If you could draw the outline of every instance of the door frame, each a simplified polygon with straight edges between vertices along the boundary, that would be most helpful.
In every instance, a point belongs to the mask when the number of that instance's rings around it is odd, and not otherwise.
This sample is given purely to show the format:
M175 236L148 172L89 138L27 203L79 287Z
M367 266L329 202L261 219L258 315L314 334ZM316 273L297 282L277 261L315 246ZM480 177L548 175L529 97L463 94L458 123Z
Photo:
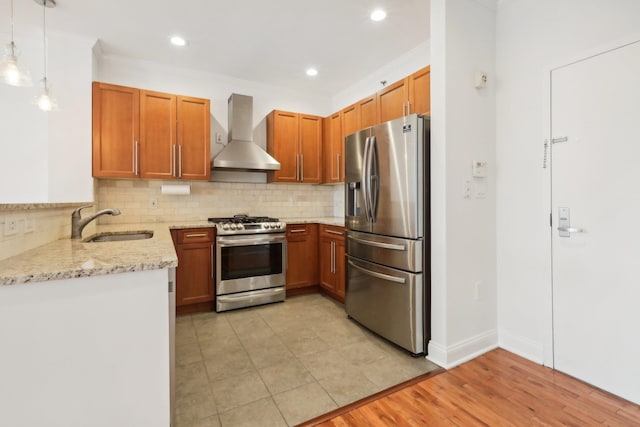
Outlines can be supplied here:
M544 86L544 96L543 109L544 125L542 130L541 145L541 153L546 156L546 167L544 171L543 183L545 204L542 214L549 215L550 225L547 239L549 259L548 268L549 279L544 291L544 299L543 315L544 323L543 328L544 332L543 343L543 359L542 364L555 369L554 358L554 339L553 320L554 316L553 293L553 244L552 235L555 225L552 200L552 164L553 160L552 137L552 73L557 70L628 46L640 42L640 32L632 35L602 44L587 50L583 50L579 53L568 57L564 60L551 64L544 68L543 78ZM548 144L545 152L544 144Z

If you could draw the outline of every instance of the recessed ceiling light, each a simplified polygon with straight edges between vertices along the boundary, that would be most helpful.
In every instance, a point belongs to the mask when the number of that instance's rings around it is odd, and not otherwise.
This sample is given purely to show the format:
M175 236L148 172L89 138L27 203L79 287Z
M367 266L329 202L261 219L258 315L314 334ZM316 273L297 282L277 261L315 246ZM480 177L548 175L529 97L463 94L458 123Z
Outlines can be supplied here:
M309 76L315 76L319 73L318 72L315 68L310 68L306 70L306 74Z
M380 21L384 20L386 17L386 13L384 10L380 9L376 9L371 13L370 17L372 20L377 22Z
M184 46L188 43L187 42L183 37L177 36L172 36L170 39L171 43L176 46Z

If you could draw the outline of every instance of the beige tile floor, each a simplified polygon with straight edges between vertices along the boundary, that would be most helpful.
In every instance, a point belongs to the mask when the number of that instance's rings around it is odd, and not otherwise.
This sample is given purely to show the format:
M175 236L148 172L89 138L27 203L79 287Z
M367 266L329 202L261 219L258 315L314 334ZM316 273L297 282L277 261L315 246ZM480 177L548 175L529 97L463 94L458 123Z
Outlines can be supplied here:
M205 313L177 317L176 325L176 427L249 427L292 426L434 369L435 365L423 358L413 358L348 319L342 305L318 294L288 298L286 302L222 313Z

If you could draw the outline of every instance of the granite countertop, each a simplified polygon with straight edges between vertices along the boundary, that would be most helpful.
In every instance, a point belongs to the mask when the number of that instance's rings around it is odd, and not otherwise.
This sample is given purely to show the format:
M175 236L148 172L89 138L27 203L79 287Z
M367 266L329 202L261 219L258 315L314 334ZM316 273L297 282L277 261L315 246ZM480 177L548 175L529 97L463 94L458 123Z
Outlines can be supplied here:
M82 240L60 239L0 261L0 286L65 279L169 268L177 266L177 258L170 232L171 228L189 228L212 227L212 224L205 221L195 221L197 222L140 224L96 225L96 233L108 233L122 231L139 231L150 230L154 232L153 237L148 239L117 242L88 243L84 241L94 234L85 234Z
M177 258L170 232L171 229L199 228L209 228L215 226L207 221L189 221L185 222L97 225L95 234L85 234L82 240L60 239L0 261L0 285L10 285L129 272L169 268L177 266ZM150 230L154 232L153 237L148 239L114 242L89 243L84 241L96 234L119 232L124 231L133 232ZM317 223L344 227L344 217L306 217L304 218L280 218L283 222L292 224L309 223Z
M293 224L316 223L336 226L345 227L345 222L344 217L307 217L303 218L280 218L280 220L288 224Z

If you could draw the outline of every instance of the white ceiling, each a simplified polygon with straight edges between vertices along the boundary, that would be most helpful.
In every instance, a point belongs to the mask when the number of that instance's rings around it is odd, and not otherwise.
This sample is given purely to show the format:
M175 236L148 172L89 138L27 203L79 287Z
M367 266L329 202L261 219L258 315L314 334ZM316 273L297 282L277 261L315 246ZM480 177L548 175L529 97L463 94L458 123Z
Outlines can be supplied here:
M99 39L104 53L160 62L295 89L333 95L364 77L372 70L379 68L429 38L429 0L174 0L57 0L57 8L47 9L47 25L49 30L77 34ZM41 34L42 8L32 0L14 0L17 44L20 34L27 32ZM0 32L7 34L9 29L10 0L0 0ZM169 44L168 39L173 34L180 34L189 40L189 46L179 49ZM369 19L370 13L376 6L387 10L387 20L375 23ZM317 67L319 75L313 78L306 77L305 70L311 66Z

